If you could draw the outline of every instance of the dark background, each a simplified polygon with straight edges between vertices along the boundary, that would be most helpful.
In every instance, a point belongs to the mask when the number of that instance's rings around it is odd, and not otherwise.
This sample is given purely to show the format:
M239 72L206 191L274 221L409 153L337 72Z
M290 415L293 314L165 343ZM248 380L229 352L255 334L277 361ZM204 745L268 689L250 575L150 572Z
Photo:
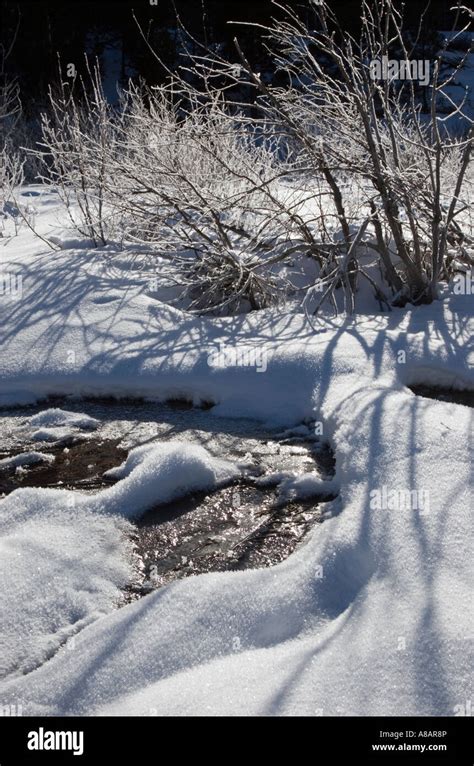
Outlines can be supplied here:
M149 0L96 0L92 2L77 0L0 0L0 41L8 49L19 23L16 41L5 66L5 74L18 78L21 89L24 112L32 114L45 100L48 83L58 77L58 53L61 61L63 78L67 64L74 63L79 73L85 70L84 51L91 60L99 58L107 95L111 100L115 98L117 83L125 83L128 78L142 76L152 84L162 81L165 74L142 40L132 16L133 9L152 46L172 69L179 63L180 46L176 36L177 22L172 0L158 0L158 6L150 5ZM250 59L264 71L271 67L265 56L258 30L227 25L228 20L266 23L278 12L269 0L176 0L176 7L185 26L202 41L206 37L208 43L220 43L224 52L235 58L232 41L236 32ZM452 14L448 11L452 0L433 0L426 18L425 33L428 40L436 30L451 28ZM332 5L344 27L356 33L359 21L360 0L333 0ZM405 12L408 25L416 25L419 15L426 6L426 0L407 0ZM310 0L291 0L286 4L310 14Z

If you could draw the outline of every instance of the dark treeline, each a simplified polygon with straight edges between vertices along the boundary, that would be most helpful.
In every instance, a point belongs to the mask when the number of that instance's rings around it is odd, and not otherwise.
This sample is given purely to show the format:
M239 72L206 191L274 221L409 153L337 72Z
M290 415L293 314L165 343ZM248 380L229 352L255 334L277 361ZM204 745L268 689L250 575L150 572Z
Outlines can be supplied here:
M130 77L142 77L151 84L163 80L164 72L146 46L133 19L133 10L151 45L172 69L179 63L180 48L174 4L171 0L159 0L157 5L150 4L149 0L98 0L94 2L47 0L2 0L0 34L3 45L8 49L17 32L13 48L6 64L6 73L18 79L21 90L24 110L31 115L44 100L49 82L55 82L58 75L58 55L62 65L61 73L64 78L67 64L73 63L80 74L85 68L85 51L91 61L98 56L111 99L118 83L123 83ZM228 56L234 56L233 37L237 35L252 61L264 71L270 64L266 59L259 29L229 25L228 21L267 23L278 11L269 0L176 0L176 8L183 23L194 36L210 44L220 44ZM429 42L435 30L449 28L451 0L434 0L427 15L424 33ZM356 33L359 21L360 0L333 0L332 5L344 28ZM426 4L425 0L409 0L405 13L409 25L415 25ZM301 2L291 0L287 4L305 14L311 14L311 1Z

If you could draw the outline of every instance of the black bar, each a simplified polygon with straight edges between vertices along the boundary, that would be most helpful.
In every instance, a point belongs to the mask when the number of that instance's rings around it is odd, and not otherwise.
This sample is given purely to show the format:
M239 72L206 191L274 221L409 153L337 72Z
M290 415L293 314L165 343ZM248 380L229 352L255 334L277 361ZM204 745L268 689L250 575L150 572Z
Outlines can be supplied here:
M0 766L17 766L21 764L72 763L120 763L140 764L142 758L158 764L176 751L175 757L181 762L187 748L191 758L218 758L222 762L238 748L240 760L255 756L255 746L265 753L267 763L273 748L285 745L295 754L303 747L313 753L314 763L409 764L451 764L473 766L472 721L469 717L447 718L404 717L359 718L339 717L287 718L277 721L273 718L232 718L204 719L196 716L183 719L148 717L113 718L89 717L0 717ZM28 742L33 746L43 746L43 750L28 750ZM70 749L45 749L51 745ZM231 730L229 737L223 737L227 728ZM245 732L250 735L245 745Z

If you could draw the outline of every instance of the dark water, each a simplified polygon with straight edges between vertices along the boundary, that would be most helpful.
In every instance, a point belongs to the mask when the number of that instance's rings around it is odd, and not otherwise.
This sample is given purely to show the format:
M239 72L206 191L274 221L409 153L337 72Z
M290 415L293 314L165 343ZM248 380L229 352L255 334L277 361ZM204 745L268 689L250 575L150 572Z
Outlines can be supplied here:
M415 394L419 396L462 405L472 407L474 407L474 391L465 390L466 391L449 388L423 385L414 385L409 387Z

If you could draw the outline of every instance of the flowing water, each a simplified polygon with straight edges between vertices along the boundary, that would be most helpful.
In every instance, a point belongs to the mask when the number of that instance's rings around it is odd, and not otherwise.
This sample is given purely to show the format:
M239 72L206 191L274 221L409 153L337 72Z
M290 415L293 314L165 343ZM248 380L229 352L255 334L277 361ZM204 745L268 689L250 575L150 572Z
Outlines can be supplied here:
M69 400L54 398L38 406L1 410L0 415L0 459L33 450L54 454L55 462L16 469L0 470L0 494L4 496L18 487L42 487L74 489L83 492L96 492L111 484L103 475L105 471L123 462L130 449L140 444L173 439L200 444L217 456L233 461L252 462L255 467L252 474L216 491L196 493L152 509L134 524L133 538L141 563L141 581L123 595L125 601L137 598L151 590L179 578L205 572L270 566L286 558L303 540L308 531L321 521L323 503L332 498L328 496L281 504L275 488L257 486L255 478L282 471L298 474L317 471L324 480L334 475L334 457L326 443L298 429L281 433L264 427L256 421L215 417L208 409L195 408L180 402L161 403L111 400ZM36 442L28 418L49 407L60 407L69 411L85 413L101 421L98 430L67 433L58 443Z

